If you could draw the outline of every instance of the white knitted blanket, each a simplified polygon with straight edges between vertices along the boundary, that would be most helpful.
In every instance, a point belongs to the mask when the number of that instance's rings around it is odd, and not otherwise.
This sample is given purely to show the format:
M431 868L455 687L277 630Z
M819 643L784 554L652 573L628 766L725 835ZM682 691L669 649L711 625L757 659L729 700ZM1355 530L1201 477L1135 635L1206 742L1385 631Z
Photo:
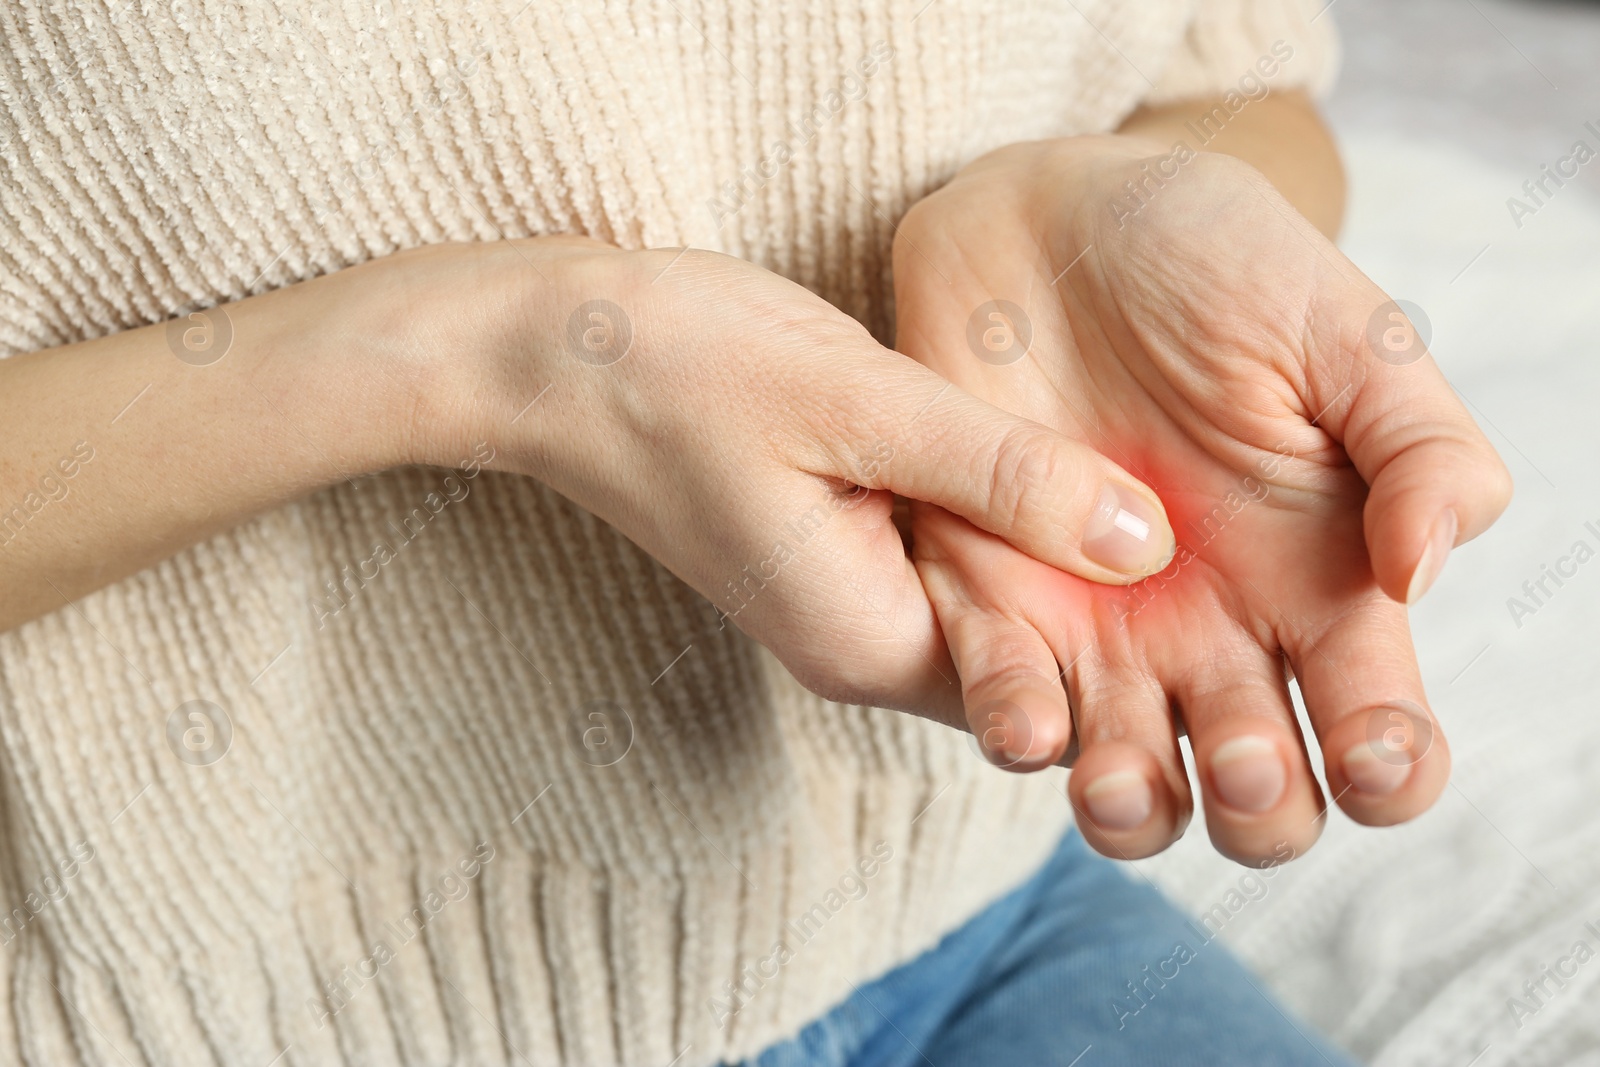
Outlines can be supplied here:
M1172 852L1138 867L1199 913L1224 905L1224 936L1303 1014L1382 1067L1600 1064L1600 725L1593 696L1600 683L1600 382L1600 158L1516 225L1505 201L1582 139L1600 150L1600 134L1583 127L1584 110L1600 129L1600 78L1561 71L1561 51L1600 45L1600 10L1531 9L1479 1L1492 25L1459 3L1418 3L1405 15L1353 1L1339 10L1349 56L1343 92L1331 109L1347 149L1354 195L1344 246L1390 292L1420 304L1432 320L1434 353L1505 456L1517 480L1517 499L1497 528L1455 554L1438 585L1412 615L1430 698L1448 730L1457 771L1436 810L1409 827L1365 830L1334 811L1319 847L1266 882L1215 856L1198 825ZM1432 57L1482 77L1505 110L1499 118L1473 106L1463 82L1410 91L1432 80L1399 63L1362 61L1372 30L1389 58L1410 56L1406 33L1448 45ZM1563 87L1553 91L1529 60ZM1572 577L1545 577L1557 565Z

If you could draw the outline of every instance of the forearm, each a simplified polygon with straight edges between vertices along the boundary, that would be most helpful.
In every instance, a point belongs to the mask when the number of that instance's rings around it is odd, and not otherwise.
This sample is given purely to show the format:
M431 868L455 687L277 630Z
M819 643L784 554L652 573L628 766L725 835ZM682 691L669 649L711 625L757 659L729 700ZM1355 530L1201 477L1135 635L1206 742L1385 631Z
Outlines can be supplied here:
M7 630L272 508L347 477L353 478L401 461L406 446L407 395L419 386L419 368L393 356L398 347L369 310L381 296L382 272L358 268L211 310L205 319L181 320L0 361L0 630Z
M1255 166L1303 214L1327 236L1336 236L1343 216L1346 190L1343 168L1333 138L1307 95L1300 90L1276 92L1245 107L1203 145L1204 150L1231 155ZM1202 147L1194 131L1202 117L1219 104L1211 99L1138 109L1117 132L1147 138L1169 146L1181 141L1196 151Z

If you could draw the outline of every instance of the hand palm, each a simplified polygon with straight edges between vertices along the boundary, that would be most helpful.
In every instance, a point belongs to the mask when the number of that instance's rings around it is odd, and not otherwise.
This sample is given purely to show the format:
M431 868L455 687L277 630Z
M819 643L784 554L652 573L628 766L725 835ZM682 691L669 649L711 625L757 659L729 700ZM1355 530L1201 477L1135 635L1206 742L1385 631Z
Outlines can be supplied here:
M1234 632L1272 654L1310 651L1306 638L1343 614L1391 608L1374 579L1360 521L1367 488L1339 443L1317 428L1283 365L1304 365L1316 358L1298 336L1265 336L1261 321L1298 321L1312 294L1275 294L1287 306L1268 311L1257 279L1232 278L1234 288L1178 311L1172 306L1185 281L1171 259L1113 265L1085 259L1055 285L1057 299L1040 302L1033 350L1019 369L1058 404L1052 424L1121 463L1162 495L1180 551L1165 571L1129 588L1106 586L1054 571L1067 632L1103 615L1108 623L1080 636L1153 662L1167 657L1186 663L1211 653ZM1241 259L1260 262L1259 249L1242 249Z
M1169 709L1175 705L1194 741L1213 839L1225 853L1251 859L1307 846L1323 809L1288 703L1284 656L1298 677L1322 745L1336 754L1366 747L1378 760L1329 761L1329 784L1355 818L1376 823L1399 821L1425 808L1442 788L1449 760L1425 705L1403 607L1384 594L1375 576L1362 516L1369 486L1339 441L1370 431L1357 398L1385 386L1381 376L1411 372L1362 353L1366 312L1385 299L1268 189L1225 165L1174 184L1120 227L1089 197L1047 219L1041 239L1039 220L959 179L907 224L896 264L901 349L990 400L1078 438L1124 466L1162 496L1179 548L1165 571L1131 587L1100 585L1051 568L936 508L913 508L915 554L963 676L975 729L990 719L1026 733L1055 737L1040 675L1061 665L1081 755L1072 790L1081 811L1087 803L1079 780L1133 773L1154 787L1147 807L1110 804L1105 827L1085 819L1089 839L1115 856L1155 852L1182 830L1191 804ZM1363 745L1397 721L1408 731L1397 751ZM1035 698L983 701L1019 688ZM975 307L971 329L955 329L959 315ZM979 342L957 352L951 334Z

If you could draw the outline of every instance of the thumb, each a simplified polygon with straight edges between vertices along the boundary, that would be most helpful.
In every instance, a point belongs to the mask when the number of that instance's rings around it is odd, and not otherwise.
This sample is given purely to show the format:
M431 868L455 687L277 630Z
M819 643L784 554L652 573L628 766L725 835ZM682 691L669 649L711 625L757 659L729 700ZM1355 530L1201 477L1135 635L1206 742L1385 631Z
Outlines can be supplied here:
M1163 569L1175 552L1175 538L1160 500L1150 488L1098 452L1049 428L987 404L902 356L903 366L872 412L881 460L837 473L856 483L941 507L1004 539L1033 558L1092 581L1127 585Z
M1345 339L1346 353L1330 365L1350 368L1342 383L1319 381L1316 391L1326 394L1327 411L1318 421L1341 442L1370 489L1364 513L1365 536L1375 576L1385 592L1398 602L1415 603L1436 580L1452 548L1480 534L1497 519L1509 502L1513 484L1504 463L1455 394L1426 349L1426 340L1400 307L1375 289L1348 301L1341 318L1348 325L1370 324L1355 340Z

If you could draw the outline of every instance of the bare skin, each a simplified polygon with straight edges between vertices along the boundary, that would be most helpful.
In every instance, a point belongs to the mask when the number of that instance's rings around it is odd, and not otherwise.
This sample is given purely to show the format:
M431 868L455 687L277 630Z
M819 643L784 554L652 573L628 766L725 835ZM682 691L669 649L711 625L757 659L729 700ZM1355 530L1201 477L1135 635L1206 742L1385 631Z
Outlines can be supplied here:
M741 260L702 252L625 252L585 238L554 237L420 248L230 305L174 327L154 326L0 362L0 524L14 501L22 510L0 534L0 630L15 627L269 509L326 486L402 464L458 465L482 442L495 446L492 466L543 480L623 531L772 649L806 686L835 699L898 708L961 724L960 700L943 681L952 672L929 602L890 516L894 495L936 503L1055 565L1098 581L1128 582L1165 561L1120 574L1084 554L1081 534L1096 495L1109 480L1156 503L1151 492L1094 449L968 396L922 366L875 343L859 324L801 287ZM729 593L745 567L768 560L787 523L814 512L828 520L774 581L745 604ZM57 464L82 441L93 451L67 478ZM233 333L225 354L206 350L207 330ZM612 302L597 320L581 309L595 299ZM1071 472L1058 482L1036 478L1041 470ZM922 417L936 396L939 418Z
M1411 819L1435 801L1448 776L1448 751L1424 695L1403 605L1426 591L1450 547L1485 530L1509 500L1509 475L1427 355L1399 366L1368 344L1368 323L1388 299L1319 233L1337 228L1343 185L1327 136L1304 97L1290 96L1241 117L1228 143L1258 167L1213 151L1165 167L1171 177L1137 201L1126 194L1182 135L1182 110L1136 116L1126 134L1009 147L975 162L906 217L895 259L900 349L974 393L1103 450L1160 492L1178 536L1178 555L1164 573L1129 589L1090 584L1026 557L938 508L913 507L914 552L959 670L970 724L998 763L1020 771L1076 760L1070 790L1086 838L1108 856L1149 856L1182 834L1194 803L1177 744L1180 728L1192 737L1211 837L1221 852L1246 862L1271 860L1284 842L1300 853L1316 839L1325 805L1292 713L1289 670L1298 680L1327 763L1328 791L1355 820L1376 826ZM1023 307L1033 335L1025 359L985 361L967 343L967 315L996 298ZM1302 199L1293 206L1263 173Z
M1429 523L1443 508L1472 536L1494 517L1507 492L1503 471L1426 361L1382 382L1353 360L1353 304L1342 308L1331 339L1296 353L1286 333L1271 360L1240 360L1237 329L1251 341L1298 321L1310 305L1277 291L1262 305L1262 258L1192 247L1222 313L1198 348L1187 333L1158 345L1162 323L1195 326L1198 314L1119 319L1131 291L1162 296L1171 310L1202 311L1193 279L1166 274L1171 248L1158 257L1110 238L1056 286L1060 305L1036 316L1049 392L953 362L929 338L963 335L978 295L1049 290L1052 277L1107 221L1090 210L1045 218L1035 188L993 158L907 219L919 245L946 257L967 190L1013 209L1004 238L955 242L957 258L989 241L1025 251L992 275L990 263L961 263L964 289L918 306L916 265L898 263L904 350L956 383L875 344L857 324L804 290L742 261L691 252L674 263L675 251L624 252L581 238L443 245L400 254L226 307L179 329L156 326L0 361L0 631L76 599L281 504L342 480L413 462L452 466L485 440L496 446L495 466L547 482L630 536L772 650L817 693L968 724L962 695L947 683L953 647L969 704L983 687L1016 696L1007 678L1054 678L1067 648L1095 647L1068 672L1068 688L1119 697L1080 723L1074 799L1097 777L1128 769L1151 789L1152 816L1129 832L1102 831L1086 821L1091 840L1114 855L1161 848L1181 827L1190 801L1174 764L1168 694L1208 753L1229 731L1263 731L1284 763L1284 800L1230 829L1226 811L1214 823L1229 855L1255 856L1292 816L1315 812L1300 742L1284 713L1283 650L1313 687L1318 655L1297 659L1282 619L1240 592L1236 573L1263 579L1269 600L1321 620L1354 605L1363 623L1315 645L1378 659L1321 716L1325 748L1356 732L1351 708L1410 692L1421 702L1403 618L1378 590L1403 597L1417 570ZM1271 492L1121 630L1105 624L1116 590L1165 565L1176 546L1152 481L1183 525L1281 439L1295 442ZM1258 214L1219 219L1224 248L1313 230L1236 173L1196 169L1128 227L1170 237L1161 216L1238 210L1250 188ZM748 604L727 591L745 565L766 559L785 521L820 507L835 518ZM1424 808L1444 778L1442 743L1395 794L1339 802L1366 822L1394 821ZM1285 189L1302 188L1313 219L1312 192L1327 168L1279 161L1266 100L1257 134L1241 122L1229 134ZM1072 727L1066 689L1042 687L1044 699L1020 768L1063 758ZM1143 539L1106 551L1091 538L1108 484L1148 520ZM1047 172L1063 184L1124 163L1129 145L1152 152L1162 143L1117 137L1114 152L1071 149ZM890 515L895 494L918 508L919 568L908 560ZM997 642L991 621L1033 635L1018 656L975 658ZM1342 564L1294 562L1288 544L1337 548ZM1231 698L1207 720L1202 693L1252 693L1251 715ZM64 478L63 458L94 449L73 467L65 497L38 496ZM1381 295L1345 279L1333 289L1363 307ZM211 361L204 330L232 332L227 354ZM621 308L621 322L582 316L595 299ZM1158 135L1175 116L1150 112L1132 120ZM1247 426L1234 417L1242 395L1260 418ZM1277 574L1260 572L1260 557L1281 556ZM613 362L619 324L632 339ZM199 353L185 348L189 328L200 330Z

